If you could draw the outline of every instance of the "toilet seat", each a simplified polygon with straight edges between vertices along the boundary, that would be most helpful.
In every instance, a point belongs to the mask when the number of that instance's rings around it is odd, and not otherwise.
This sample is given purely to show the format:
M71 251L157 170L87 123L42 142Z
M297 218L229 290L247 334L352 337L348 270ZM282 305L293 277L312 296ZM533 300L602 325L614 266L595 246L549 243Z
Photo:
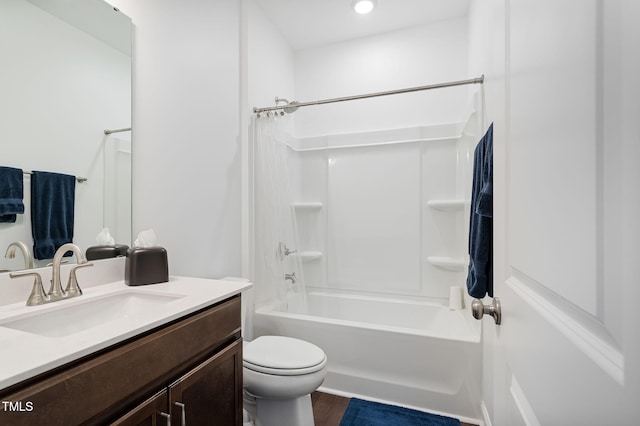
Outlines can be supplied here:
M325 366L327 361L324 352L317 346L303 340L282 336L261 336L250 342L243 347L243 367L260 373L284 376L289 376L309 374L322 370Z

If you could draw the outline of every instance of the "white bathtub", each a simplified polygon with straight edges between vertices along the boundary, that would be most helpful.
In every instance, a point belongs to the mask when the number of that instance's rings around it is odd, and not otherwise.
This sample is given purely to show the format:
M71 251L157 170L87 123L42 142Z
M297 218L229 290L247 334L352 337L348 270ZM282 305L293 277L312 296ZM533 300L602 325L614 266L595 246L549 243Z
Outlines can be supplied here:
M274 334L300 338L311 342L322 348L328 356L328 375L321 389L327 392L379 400L467 419L480 419L481 365L480 322L474 320L468 310L452 310L438 303L311 291L306 295L307 311L301 299L290 299L286 312L267 309L257 309L254 319L254 336Z

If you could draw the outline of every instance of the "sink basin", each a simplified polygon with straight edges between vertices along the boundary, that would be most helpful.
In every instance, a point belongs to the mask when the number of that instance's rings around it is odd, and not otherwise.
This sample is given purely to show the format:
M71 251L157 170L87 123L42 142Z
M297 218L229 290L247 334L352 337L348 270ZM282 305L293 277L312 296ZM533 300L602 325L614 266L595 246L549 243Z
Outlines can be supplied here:
M145 311L156 312L168 303L183 297L182 295L171 295L137 292L122 292L84 301L80 298L76 299L79 303L69 306L55 306L56 302L51 305L52 309L40 312L2 323L0 326L48 337L61 337L66 336L100 326L111 321L125 319Z

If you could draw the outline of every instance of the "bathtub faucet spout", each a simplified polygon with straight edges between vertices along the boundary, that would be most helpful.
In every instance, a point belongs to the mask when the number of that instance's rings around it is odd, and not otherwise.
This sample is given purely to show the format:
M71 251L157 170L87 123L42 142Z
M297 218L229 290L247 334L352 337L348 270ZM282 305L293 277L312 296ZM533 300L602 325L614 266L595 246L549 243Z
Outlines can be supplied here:
M294 272L290 274L286 274L285 272L284 279L286 280L290 280L294 285L296 282L296 277L295 272Z

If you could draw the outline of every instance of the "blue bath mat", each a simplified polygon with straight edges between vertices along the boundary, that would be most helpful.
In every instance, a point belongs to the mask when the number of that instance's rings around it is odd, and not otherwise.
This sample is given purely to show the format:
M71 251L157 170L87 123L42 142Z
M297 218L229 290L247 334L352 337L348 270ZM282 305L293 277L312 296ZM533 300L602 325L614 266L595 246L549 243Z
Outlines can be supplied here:
M415 410L352 398L340 423L340 426L460 426L460 421L456 419Z

